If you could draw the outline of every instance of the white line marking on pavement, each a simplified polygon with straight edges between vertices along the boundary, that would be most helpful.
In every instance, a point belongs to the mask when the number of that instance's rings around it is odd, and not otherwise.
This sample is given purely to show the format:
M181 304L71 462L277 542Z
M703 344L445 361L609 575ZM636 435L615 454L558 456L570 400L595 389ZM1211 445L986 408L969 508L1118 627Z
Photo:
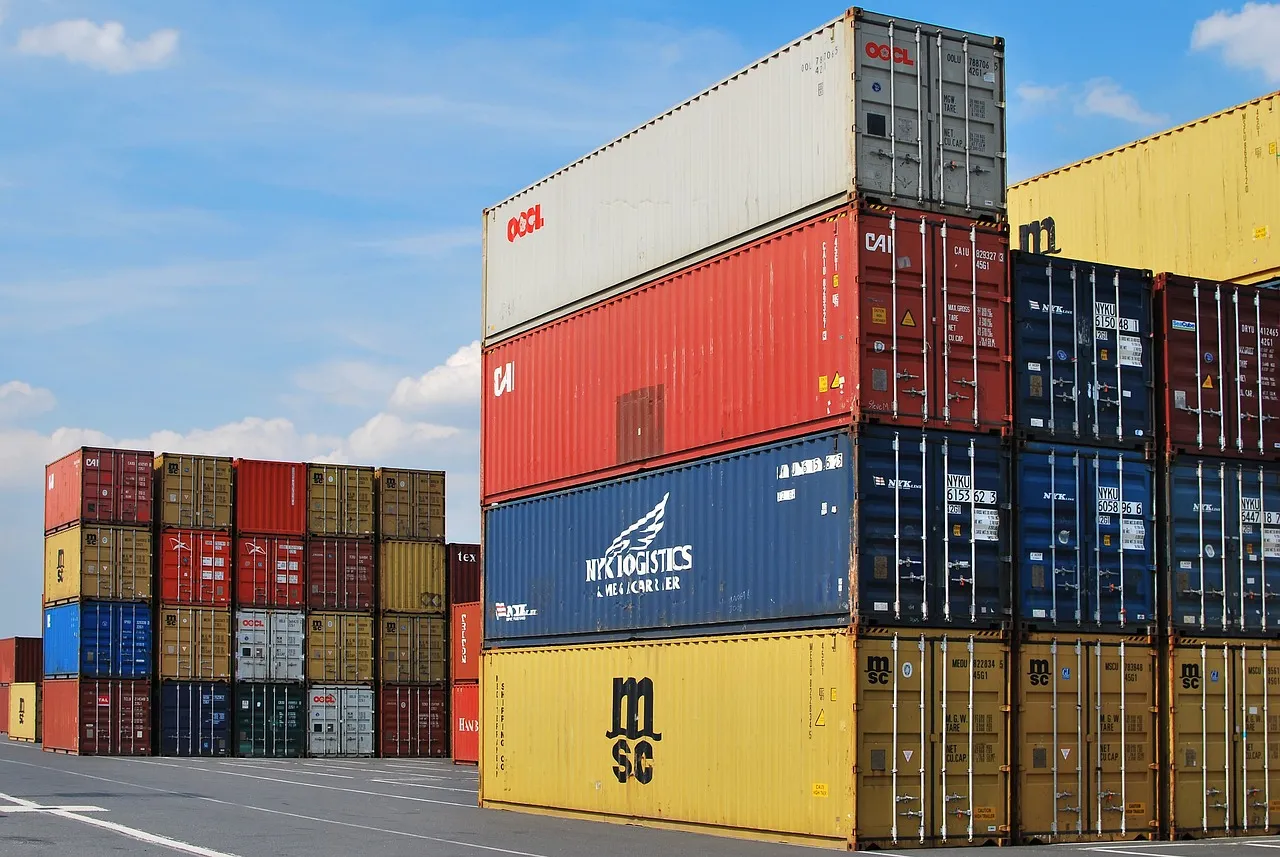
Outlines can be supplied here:
M370 782L382 784L399 785L427 789L440 790L452 792L472 794L476 790L470 789L454 788L420 783L400 782L396 782L384 779L372 779Z
M292 773L303 775L352 780L356 779L354 776L328 773L297 768L281 769L255 765L248 765L227 761L222 761L221 764L230 766L247 768L251 770L275 770L280 771L287 770Z
M1280 848L1280 844L1276 844L1260 842L1244 842L1239 844L1241 844L1253 847L1274 848L1272 849Z
M68 812L107 812L105 808L93 806L43 806L35 805L31 806L18 805L14 806L0 806L0 813L12 814L19 813L51 813L55 811Z

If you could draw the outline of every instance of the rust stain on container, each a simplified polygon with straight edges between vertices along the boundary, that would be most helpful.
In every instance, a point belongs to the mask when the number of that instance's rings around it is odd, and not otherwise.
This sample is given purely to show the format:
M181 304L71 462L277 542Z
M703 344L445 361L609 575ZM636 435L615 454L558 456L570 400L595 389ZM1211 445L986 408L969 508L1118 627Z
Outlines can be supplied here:
M233 459L220 457L178 455L166 453L156 457L155 461L161 512L160 525L165 527L224 530L230 529L233 521L232 510Z
M368 467L310 464L308 468L308 530L311 535L324 536L367 537L375 534L374 468Z
M373 617L348 613L323 612L310 614L307 621L308 677L310 681L327 684L368 682L373 680L374 652L374 622Z
M45 604L50 605L82 599L140 601L149 601L152 597L152 534L148 527L108 526L81 524L58 532L45 538L44 582Z
M443 471L425 471L383 468L375 472L379 490L378 506L379 514L379 536L385 539L434 541L443 541L445 537L445 488L446 476Z

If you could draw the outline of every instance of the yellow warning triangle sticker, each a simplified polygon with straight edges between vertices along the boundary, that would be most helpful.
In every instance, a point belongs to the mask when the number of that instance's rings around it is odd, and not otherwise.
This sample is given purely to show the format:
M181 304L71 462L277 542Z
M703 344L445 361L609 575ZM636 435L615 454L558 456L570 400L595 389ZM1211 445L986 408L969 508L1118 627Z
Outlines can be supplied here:
M917 325L910 310L906 310L901 321L901 325L907 327L913 327Z
M815 721L814 726L825 726L825 709L820 709L819 713Z
M1202 385L1203 389L1214 389L1213 376L1206 376L1206 377Z
M832 377L830 383L831 389L838 389L842 387L843 383L843 377L837 372Z

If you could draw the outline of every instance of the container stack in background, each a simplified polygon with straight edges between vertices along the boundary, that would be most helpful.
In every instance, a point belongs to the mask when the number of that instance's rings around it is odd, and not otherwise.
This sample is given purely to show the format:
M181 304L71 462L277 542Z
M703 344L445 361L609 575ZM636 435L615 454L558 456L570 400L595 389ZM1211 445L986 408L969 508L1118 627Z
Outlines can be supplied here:
M479 671L484 609L480 599L480 544L448 544L447 549L448 587L451 616L449 635L451 696L451 725L450 750L455 763L479 763Z
M43 667L42 638L13 637L0 640L0 735L7 735L14 740L37 743L41 739L39 710L42 697Z

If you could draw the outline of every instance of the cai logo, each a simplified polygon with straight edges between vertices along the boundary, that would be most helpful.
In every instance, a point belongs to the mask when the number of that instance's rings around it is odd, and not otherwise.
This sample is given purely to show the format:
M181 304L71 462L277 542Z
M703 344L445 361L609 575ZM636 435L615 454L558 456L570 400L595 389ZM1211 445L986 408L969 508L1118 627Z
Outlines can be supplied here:
M612 702L612 726L605 737L615 741L612 748L613 772L619 783L625 784L632 778L642 784L648 784L653 780L654 743L661 741L662 735L654 729L654 687L651 678L640 679L615 677L613 681Z
M693 546L688 544L653 548L654 542L666 525L666 509L671 495L668 491L653 508L614 538L601 557L587 559L585 563L585 581L597 584L597 597L643 594L681 589L679 573L691 570L693 563Z

